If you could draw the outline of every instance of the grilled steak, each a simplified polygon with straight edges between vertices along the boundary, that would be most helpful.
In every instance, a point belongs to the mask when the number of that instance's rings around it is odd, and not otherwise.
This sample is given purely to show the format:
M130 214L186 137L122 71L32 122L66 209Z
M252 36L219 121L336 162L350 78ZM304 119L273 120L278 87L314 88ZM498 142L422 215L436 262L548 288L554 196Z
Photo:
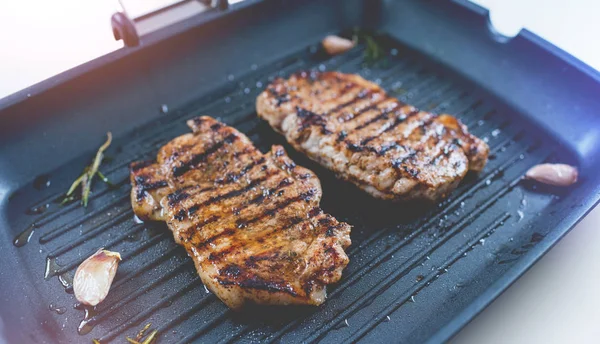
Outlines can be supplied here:
M166 221L177 243L185 247L193 261L204 284L231 308L238 309L247 301L262 304L321 304L326 298L325 285L338 281L349 260L343 249L350 245L350 226L337 220L320 209L321 188L319 180L312 171L296 165L286 154L282 146L273 146L269 153L261 154L244 134L209 117L201 117L187 122L194 132L177 137L160 149L156 162L139 162L131 164L132 204L136 216L145 220Z
M479 172L486 164L489 148L483 141L468 133L466 126L452 116L445 114L439 116L419 110L390 96L381 88L357 75L351 75L334 72L299 72L286 79L276 79L258 96L256 104L258 115L269 122L273 128L283 134L292 146L333 171L341 177L352 182L365 191L378 198L398 200L422 199L434 201L444 197L458 185L468 170Z

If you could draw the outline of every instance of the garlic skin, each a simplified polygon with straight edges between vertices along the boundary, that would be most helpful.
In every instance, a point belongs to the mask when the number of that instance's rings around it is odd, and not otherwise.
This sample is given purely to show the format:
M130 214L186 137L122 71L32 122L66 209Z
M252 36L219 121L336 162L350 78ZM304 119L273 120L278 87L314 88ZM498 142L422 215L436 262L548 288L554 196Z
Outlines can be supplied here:
M118 252L112 252L104 249L100 249L80 264L75 273L73 281L73 288L75 296L79 302L85 305L95 306L104 300L108 293L116 272L121 257Z
M526 178L535 180L541 183L557 186L568 186L577 182L578 174L577 168L566 164L541 164L533 167L528 170L525 175Z
M329 35L322 40L322 44L325 51L330 55L336 55L347 51L356 46L356 42L348 39L333 35Z

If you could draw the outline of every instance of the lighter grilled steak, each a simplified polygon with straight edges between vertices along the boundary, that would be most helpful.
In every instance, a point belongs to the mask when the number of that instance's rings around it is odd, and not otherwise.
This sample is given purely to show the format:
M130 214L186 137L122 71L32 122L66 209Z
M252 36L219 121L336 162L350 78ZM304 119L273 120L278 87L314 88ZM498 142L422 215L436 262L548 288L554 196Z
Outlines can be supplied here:
M296 165L286 154L282 146L273 146L269 153L261 154L244 134L209 117L200 117L187 122L194 132L175 138L159 150L156 162L138 162L131 165L131 200L135 215L144 220L166 221L177 243L184 246L192 259L204 284L231 308L236 309L248 301L260 304L321 304L326 298L326 285L338 281L349 260L343 249L350 245L350 226L337 220L320 209L321 188L319 180L312 171Z
M276 79L258 96L256 104L258 115L269 122L272 127L283 134L292 146L333 171L342 178L352 182L365 191L378 198L398 200L421 199L434 201L444 197L457 186L469 170L478 172L486 165L489 149L487 144L467 132L467 127L454 117L446 114L437 115L419 110L388 95L381 87L358 76L333 72L299 72L286 79Z

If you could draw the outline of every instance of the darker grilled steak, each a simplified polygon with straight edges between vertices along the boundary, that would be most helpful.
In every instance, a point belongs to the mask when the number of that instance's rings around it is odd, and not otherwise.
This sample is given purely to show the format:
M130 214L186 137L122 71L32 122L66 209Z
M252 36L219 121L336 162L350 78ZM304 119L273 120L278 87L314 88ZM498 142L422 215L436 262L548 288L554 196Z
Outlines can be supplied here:
M468 170L479 171L486 165L489 148L483 141L468 133L466 126L452 116L445 114L439 116L419 110L387 95L383 89L359 76L332 72L303 72L292 75L289 79L277 79L258 97L256 106L259 116L268 121L274 129L284 134L291 145L372 195L379 198L397 200L424 199L434 201L444 197L458 185Z
M176 138L161 148L155 162L140 162L131 164L132 204L136 216L146 220L166 221L177 243L183 245L194 262L203 283L231 308L238 308L248 301L261 304L321 304L326 298L325 285L338 281L349 260L343 249L350 245L350 226L337 220L320 209L321 187L318 179L313 172L297 165L288 157L282 146L273 146L269 153L263 154L240 132L209 117L201 117L187 122L194 132Z

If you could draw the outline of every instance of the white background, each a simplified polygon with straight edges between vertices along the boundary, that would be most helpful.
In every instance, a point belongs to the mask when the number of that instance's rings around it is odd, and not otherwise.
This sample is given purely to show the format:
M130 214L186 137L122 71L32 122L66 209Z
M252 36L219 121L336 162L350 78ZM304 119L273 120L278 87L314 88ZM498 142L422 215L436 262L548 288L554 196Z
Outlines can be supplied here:
M460 333L452 342L458 343L600 343L600 213L600 209L596 209L538 263ZM113 41L109 19L117 8L117 0L24 0L12 1L2 0L0 4L0 98L89 60L121 47L122 43ZM515 35L521 27L526 27L594 67L600 70L600 0L475 0L480 4L490 9L492 22L499 31L509 35Z

